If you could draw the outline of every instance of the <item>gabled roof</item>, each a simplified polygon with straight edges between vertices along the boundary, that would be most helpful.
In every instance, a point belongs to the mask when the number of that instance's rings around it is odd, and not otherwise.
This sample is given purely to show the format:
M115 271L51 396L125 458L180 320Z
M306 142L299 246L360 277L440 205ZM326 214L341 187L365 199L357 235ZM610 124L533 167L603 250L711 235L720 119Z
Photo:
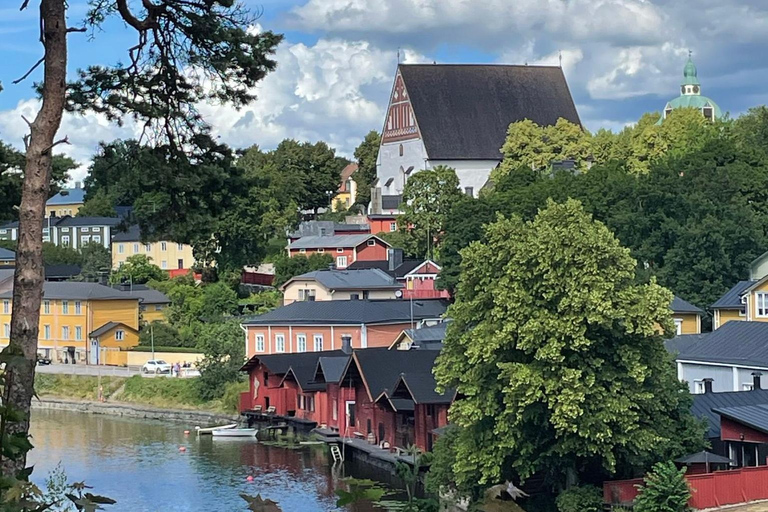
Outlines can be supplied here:
M333 357L319 357L314 376L315 382L339 383L350 360L351 354L344 354L343 356Z
M392 391L389 395L398 398L409 398L417 404L449 404L454 400L456 393L454 389L447 389L442 393L436 392L437 384L430 368L430 372L406 373L401 374Z
M349 356L340 350L333 350L329 351L294 353L268 354L258 354L251 357L240 369L242 371L248 371L256 367L261 363L273 374L278 375L285 375L291 367L299 368L298 373L303 376L305 367L309 367L312 372L311 378L314 379L314 370L317 364L318 359L322 357L338 357Z
M390 347L393 348L401 342L405 336L412 341L412 349L440 350L444 339L449 321L447 320L434 326L423 327L416 329L406 329L397 337Z
M675 295L670 305L670 309L675 313L690 313L699 315L703 315L704 311L699 308L680 298Z
M133 332L137 332L137 330L123 323L119 322L114 322L110 321L90 333L88 337L97 338L101 336L118 327L122 327Z
M171 300L163 293L157 290L150 288L145 285L133 285L132 290L129 286L127 290L121 285L113 285L112 288L121 292L128 297L134 298L138 298L141 304L170 304Z
M361 234L359 235L342 235L320 236L305 236L293 242L289 245L289 249L306 249L329 248L355 248L371 239L377 240L388 248L391 245L373 234Z
M415 268L421 265L424 261L416 259L411 259L402 261L402 264L395 268L393 271L389 270L389 262L386 260L359 260L354 262L347 267L347 270L351 270L375 268L379 269L396 278L403 278Z
M113 242L137 242L141 241L141 233L140 229L138 225L131 225L126 229L116 233L112 239Z
M740 309L744 307L741 301L741 296L749 287L755 283L755 281L741 281L736 284L713 304L709 307L712 309Z
M0 248L0 260L15 260L16 255L14 251L8 250L9 249Z
M386 348L370 348L353 351L353 359L357 368L361 375L371 400L375 400L385 393L390 396L402 374L412 375L431 373L435 359L438 355L438 351L399 351ZM423 381L418 384L423 386Z
M341 183L339 188L339 192L350 192L346 189L347 181L358 169L358 164L353 162L349 164L343 168L340 175Z
M716 363L749 367L768 367L768 323L763 322L731 321L712 332L699 335L680 345L677 360Z
M693 395L693 401L692 412L694 416L707 420L709 427L707 438L720 438L720 417L716 410L723 410L745 406L768 405L768 390L760 389L761 390L712 393L697 394Z
M138 300L138 297L133 297L128 294L97 283L79 282L45 282L43 299L80 300L119 300L134 299ZM0 298L12 297L12 289L0 294Z
M398 69L403 79L428 156L432 160L469 159L502 160L500 151L511 123L528 119L540 125L554 125L560 117L579 125L580 120L561 68L548 66L401 64Z
M337 301L314 301L310 302L300 301L281 307L264 314L250 317L243 320L242 325L339 325L402 323L411 321L411 301L413 305L413 320L417 322L422 319L439 318L446 312L447 302L440 300L416 300L412 301L396 300L339 300Z
M736 421L739 423L764 433L768 433L768 403L765 404L718 408L713 411L723 417Z
M288 285L294 281L303 280L314 280L329 290L350 290L373 289L399 289L403 286L389 275L381 270L377 269L345 269L343 270L319 270L306 273L292 278L284 284L282 288L285 289Z
M702 333L698 334L678 335L673 338L664 341L665 347L669 353L677 357L677 355L686 350L689 346L706 338L709 333Z
M63 189L58 193L50 198L46 203L47 206L68 205L85 203L85 190L79 186L74 188L69 188Z

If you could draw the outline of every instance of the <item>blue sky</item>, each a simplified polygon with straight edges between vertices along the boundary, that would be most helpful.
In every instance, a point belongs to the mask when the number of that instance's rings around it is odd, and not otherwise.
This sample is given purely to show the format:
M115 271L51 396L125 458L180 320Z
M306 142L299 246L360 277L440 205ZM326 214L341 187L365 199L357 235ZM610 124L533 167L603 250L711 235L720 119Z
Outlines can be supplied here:
M617 129L636 120L645 112L661 109L666 101L676 96L688 49L693 51L704 93L734 117L752 106L768 103L768 60L763 57L768 37L768 2L759 0L406 0L245 0L248 7L261 10L259 28L286 34L277 54L278 69L255 88L260 99L239 112L227 106L203 105L199 107L222 140L238 148L255 144L268 149L287 137L308 140L324 140L348 156L369 129L380 129L396 65L398 47L406 62L468 62L557 64L560 51L566 76L583 123L592 131L602 128ZM12 85L40 56L35 9L19 13L20 0L5 0L0 10L0 78L5 89L0 95L0 139L19 146L25 127L20 115L33 116L38 105L29 82ZM70 72L90 64L111 64L124 59L136 36L114 20L91 38L79 33L70 37ZM84 165L74 178L80 178L99 141L136 136L130 121L120 128L93 114L84 117L66 116L60 132L73 142L62 149ZM70 0L69 19L73 26L87 10L86 0ZM39 81L40 70L31 76Z

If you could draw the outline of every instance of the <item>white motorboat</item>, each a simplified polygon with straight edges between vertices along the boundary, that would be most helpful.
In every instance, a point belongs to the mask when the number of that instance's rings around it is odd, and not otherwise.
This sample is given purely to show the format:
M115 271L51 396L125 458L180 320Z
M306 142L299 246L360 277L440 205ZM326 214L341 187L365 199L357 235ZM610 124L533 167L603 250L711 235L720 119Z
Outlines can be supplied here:
M219 430L233 429L238 426L236 422L232 424L225 425L219 426L206 428L202 428L198 426L194 427L198 435L211 435L214 431Z
M232 428L228 429L219 429L211 431L214 438L220 437L219 438L248 437L254 437L257 435L258 429L254 428Z

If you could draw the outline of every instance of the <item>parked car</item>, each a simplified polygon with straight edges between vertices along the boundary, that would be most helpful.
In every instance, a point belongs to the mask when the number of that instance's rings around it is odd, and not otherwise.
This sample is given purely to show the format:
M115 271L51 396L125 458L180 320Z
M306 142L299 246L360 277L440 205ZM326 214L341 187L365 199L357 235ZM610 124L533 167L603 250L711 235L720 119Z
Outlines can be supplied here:
M37 354L37 364L40 365L50 365L52 361L51 360L50 358L45 357L40 354Z
M148 360L142 367L142 372L146 374L149 373L159 374L168 373L168 375L171 371L171 365L163 360Z

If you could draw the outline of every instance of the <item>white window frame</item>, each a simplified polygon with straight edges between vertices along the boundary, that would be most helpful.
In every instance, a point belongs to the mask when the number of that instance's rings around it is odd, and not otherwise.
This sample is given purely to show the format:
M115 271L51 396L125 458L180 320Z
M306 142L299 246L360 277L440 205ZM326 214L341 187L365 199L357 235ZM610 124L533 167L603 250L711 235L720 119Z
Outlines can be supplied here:
M323 351L323 342L324 342L322 334L315 334L313 337L313 348L315 352L319 352Z
M674 318L675 329L676 331L676 335L681 335L682 333L683 320L679 318Z
M62 314L64 315L68 315L69 313L69 302L65 300L63 301L62 302Z
M161 263L161 268L163 269L167 269L167 260L162 260Z
M145 245L144 243L145 252L151 252L152 248L151 247L151 243L146 243Z
M80 238L80 243L81 247L86 245L91 242L91 237L88 235L82 235Z
M69 228L67 227L63 227L62 230L62 232L66 232L67 234L69 232Z
M10 325L9 323L5 323L3 327L4 327L4 338L9 338L10 336Z
M755 388L754 387L752 383L742 383L742 387L741 391L751 391Z
M63 237L62 235L61 242L63 247L68 247L70 244L70 237L66 235L64 235Z
M69 340L69 326L63 326L62 329L62 340Z
M376 241L372 239L368 240L367 241L367 246L374 246L376 245Z
M76 326L75 329L75 340L82 340L82 327L80 326Z
M339 253L343 253L344 251L344 249L342 248L337 248L336 252Z
M45 326L44 324L44 339L46 340L50 340L51 338L51 326L46 324Z
M124 244L118 244L118 254L124 254Z
M165 242L161 242L161 251L167 251L167 243Z
M177 250L179 251L183 251L184 249L184 245L180 243L178 243L177 246Z
M82 314L82 305L80 301L75 301L75 314L78 315Z
M43 308L44 314L50 314L51 309L50 308L51 304L50 300L44 300L43 303Z
M768 292L755 292L755 306L756 304L755 313L757 318L768 318Z
M9 314L10 312L10 300L7 299L3 301L3 313L5 314Z
M125 331L121 329L115 331L115 340L118 341L124 341L125 337Z
M324 253L325 251L325 249L323 248L318 248L316 252L319 253Z
M285 335L283 334L276 334L275 337L275 352L278 353L284 353L285 351Z
M139 252L139 247L140 247L138 243L134 243L133 246L133 250L134 254L138 254Z
M337 256L336 260L336 264L337 268L346 268L348 265L348 260L347 256Z
M693 389L693 394L704 394L705 392L705 385L703 380L694 380L693 383L694 384Z
M390 222L390 232L394 232L397 230L397 226L396 222L392 221L394 222Z
M91 242L96 243L101 243L101 236L99 235L93 235L91 238Z
M304 334L297 334L296 338L296 342L297 352L302 353L307 351L306 341L306 335Z
M263 352L265 351L264 334L260 334L255 336L255 348L256 352Z
M306 254L306 249L299 249L299 253L302 254Z

